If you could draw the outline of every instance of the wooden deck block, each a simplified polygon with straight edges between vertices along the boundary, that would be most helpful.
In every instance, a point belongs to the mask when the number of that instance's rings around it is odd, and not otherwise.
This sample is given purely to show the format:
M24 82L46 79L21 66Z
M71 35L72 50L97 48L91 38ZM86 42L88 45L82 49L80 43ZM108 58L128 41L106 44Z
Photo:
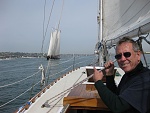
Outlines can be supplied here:
M63 105L65 105L69 104L72 109L74 108L85 109L89 109L104 110L109 110L107 106L105 105L99 96L99 95L93 84L83 84L75 88L69 93L67 97L65 97L63 101Z

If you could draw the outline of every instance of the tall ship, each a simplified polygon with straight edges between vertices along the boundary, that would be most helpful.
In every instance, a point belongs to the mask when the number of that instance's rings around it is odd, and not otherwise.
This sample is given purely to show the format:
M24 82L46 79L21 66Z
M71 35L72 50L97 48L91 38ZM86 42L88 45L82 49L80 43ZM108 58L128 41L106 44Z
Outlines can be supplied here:
M52 59L59 59L60 57L60 30L56 29L52 31L50 39L49 47L47 56L47 60Z

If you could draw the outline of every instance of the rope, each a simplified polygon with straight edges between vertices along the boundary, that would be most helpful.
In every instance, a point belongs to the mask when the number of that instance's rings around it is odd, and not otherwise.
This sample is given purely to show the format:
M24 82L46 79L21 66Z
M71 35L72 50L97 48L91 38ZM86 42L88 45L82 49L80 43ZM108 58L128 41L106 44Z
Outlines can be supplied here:
M70 59L59 64L52 65L55 66L60 65L68 62L73 59L73 57L71 58Z
M48 77L51 77L64 71L72 67L72 65L67 67L69 67L61 71L51 75L52 75L47 77L48 78ZM74 59L74 57L70 58L70 59L59 64L57 64L52 66L57 66L57 65L60 65L66 63L72 60L72 59ZM46 69L46 75L47 74L50 66L50 61L49 61ZM78 56L78 57L75 58L78 58L78 60L83 59L84 57L83 58ZM79 63L76 63L75 65L79 64ZM85 60L85 62L89 60ZM92 56L91 57L92 58ZM81 63L81 62L80 62Z
M53 107L54 108L56 106L59 101L63 98L65 94L67 94L70 90L67 91L67 92L61 95L57 98L52 101L51 102L51 103L58 99L59 99L52 107L49 111L51 111ZM83 74L83 72L80 77L79 75L79 77L74 84L76 84L79 80ZM47 102L50 100L48 100L46 101L48 105L51 104ZM42 106L43 106L43 105L42 104ZM48 113L48 112L47 111L47 113Z
M85 82L92 77L93 77L93 74L92 74L84 79L77 83L78 79L79 80L83 73L81 75L74 84L74 85L67 89L63 91L51 98L47 100L41 107L45 107L44 106L45 103L48 104L49 104L60 98L66 94L72 89L80 85L84 82ZM106 68L103 68L98 71L101 71ZM48 103L48 101L50 101L51 99L52 101ZM112 61L115 62L116 62L116 60ZM55 100L52 100L53 99ZM54 105L55 105L55 104L54 103ZM54 107L54 106L53 105L53 107Z
M82 74L74 84L73 86L65 90L64 92L62 92L54 97L51 98L45 102L41 107L46 107L46 106L50 106L49 104L50 104L56 100L58 100L54 105L51 105L51 109L49 110L50 111L53 107L55 107L59 101L61 100L61 98L63 98L64 95L67 94L71 89L74 88L80 85L81 84L85 81L87 81L88 79L91 78L93 75L92 75L83 80L78 83L76 82L78 81L82 75ZM73 67L71 66L55 74L61 73L59 73L70 68L70 67ZM76 63L76 64L82 63L82 62ZM87 60L85 60L85 63ZM50 101L49 103L47 102ZM51 102L50 100L52 100ZM83 73L82 73L83 74ZM53 99L53 100L52 99ZM58 99L59 99L59 100Z
M62 17L62 13L64 5L64 0L63 1L62 6L61 13L59 21L58 28L59 30L60 22Z
M44 9L44 13L43 26L43 38L42 42L41 53L43 53L43 49L45 38L47 33L48 27L50 22L51 16L53 9L55 1L56 0L53 0L52 8L51 9L48 21L45 32L44 34L44 30L45 18L45 10L46 4L46 0L45 0ZM62 9L61 8L61 13L59 21L58 28L59 30L60 22L62 17L62 13L64 5L64 0L63 0Z
M39 70L38 72L34 73L34 74L23 79L13 83L1 86L0 87L1 88L10 86L21 82L25 80L30 78L40 72Z
M69 66L63 70L60 71L54 74L50 75L47 77L45 78L48 78L53 77L53 76L62 72L72 67L72 66L73 65Z
M40 83L40 81L38 81L38 82L28 89L19 95L7 102L1 105L0 104L0 108L12 102L20 97L26 93L30 90L32 90L33 87ZM39 71L30 76L16 82L2 86L0 86L0 88L5 87L16 84L29 78L30 78L40 72L40 69ZM58 72L58 73L53 74L53 75L58 74L72 67L72 65L68 67L63 70ZM65 63L69 61L70 61L70 59L66 61L65 61L62 63L61 64ZM80 84L78 83L73 86L75 87L76 86L81 84L81 81ZM65 95L69 90L68 88L66 91L65 89ZM73 88L73 87L70 87L70 89ZM80 56L80 58L78 57L80 60L81 58ZM60 93L58 96L61 95L62 96ZM75 63L78 64L80 63ZM71 59L72 59L72 58L71 57ZM87 61L87 60L86 59L86 61ZM62 94L63 94L63 93L62 92ZM59 96L59 98L60 98L60 97Z
M150 46L150 41L148 41L145 37L144 39ZM148 34L149 36L149 33Z
M41 107L46 107L46 106L49 106L50 103L54 102L55 100L59 99L52 107L49 111L54 107L56 106L56 104L61 100L61 98L63 98L63 97L67 93L72 89L70 88L51 98L45 102ZM53 75L57 74L70 68L70 67L72 67L72 66L69 66L69 67L59 72L52 75L51 78ZM78 79L74 84L73 86L76 85L77 82L80 79L83 73L81 75ZM49 104L48 101L52 100ZM78 64L83 62L80 62L76 64ZM53 101L52 99L54 99ZM58 97L58 96L60 96ZM60 99L59 98L60 98Z
M43 53L43 48L46 35L48 28L48 27L50 20L53 9L54 4L55 0L53 0L52 8L51 9L48 21L46 28L46 29L45 33L44 33L43 34L43 38L41 50L41 53ZM44 14L43 27L44 27L45 20L45 12L46 0L45 1L44 10ZM43 31L44 32L44 28L43 29Z
M69 66L69 67L63 70L49 76L50 77L51 77L64 71L70 68L71 67L73 66Z
M84 60L86 61L82 61L75 64L75 65L80 64L89 60Z
M43 53L44 40L45 40L46 35L48 27L50 20L50 19L52 12L55 0L53 0L53 2L51 10L48 21L46 29L45 34L43 33L43 38L41 52ZM46 0L45 1L44 10L44 14L43 27L43 32L44 32L44 28L45 18L45 12ZM61 11L61 15L59 21L58 28L59 30L60 21L62 16L62 12L64 4L64 0L63 1L62 10ZM48 61L48 64L46 70L46 74L49 67L49 62L51 61Z
M93 74L89 76L78 83L74 84L73 86L69 88L64 91L63 91L55 96L51 98L48 100L46 101L50 101L51 99L52 101L47 104L49 104L60 98L66 94L72 89L80 85L84 82L86 81L93 76ZM45 104L41 105L44 107L43 105ZM53 101L52 99L53 99L54 99Z
M74 85L71 87L65 90L65 91L63 91L62 92L49 99L41 107L45 107L45 104L48 104L48 105L50 104L56 100L59 99L52 107L50 110L54 107L55 107L57 103L61 100L61 98L63 98L64 95L67 94L70 90L73 89L73 86L76 86L76 83L78 84L77 82L78 82L82 75L84 74L82 73L81 76L79 76L79 78L76 80L76 82L74 83ZM51 102L48 101L52 100ZM53 101L52 99L54 99ZM84 81L82 80L82 81ZM79 82L80 83L80 82ZM74 87L75 88L75 87ZM60 99L59 98L60 98ZM49 103L48 103L49 102Z
M46 0L45 0L44 7L44 13L43 26L43 38L42 42L41 53L43 53L44 39L45 41L44 31L45 25L44 27L45 21L45 12L46 4Z
M49 75L46 78L47 81L46 81L46 84L48 84L49 78L55 76L55 75L63 72L72 67L73 65L76 65L82 63L82 62L77 63L69 66L66 68L65 69L51 75ZM72 58L59 64L57 64L52 66L60 65L60 64L63 64L72 60L72 59L74 59L74 57L72 57ZM80 59L83 59L84 57L83 58L78 56L77 57L79 61ZM83 61L83 62L86 62L90 60L85 60L85 61ZM94 60L90 62L94 62ZM92 56L90 56L93 59ZM93 63L91 63L92 65ZM48 68L46 70L48 70ZM88 56L89 57L89 56ZM89 58L88 58L89 59ZM77 67L76 67L77 68ZM47 73L47 72L46 73Z
M47 79L49 77L53 77L55 75L67 70L68 69L72 67L72 66L73 65L69 66L63 70L60 71L54 74L48 76ZM84 60L86 61L79 62L75 64L75 65L85 62L90 60ZM93 62L95 61L91 61ZM63 63L62 62L62 64L63 64ZM92 63L92 64L93 64L94 63Z
M19 95L13 99L1 105L0 104L0 108L10 103L18 98L33 88L31 87L24 92ZM34 86L38 84L40 81L39 82L34 85Z
M137 39L137 44L138 44L141 51L143 55L144 60L147 68L148 67L149 67L144 53L142 45L142 39L146 39L146 38L148 35L146 37L140 36L138 40Z

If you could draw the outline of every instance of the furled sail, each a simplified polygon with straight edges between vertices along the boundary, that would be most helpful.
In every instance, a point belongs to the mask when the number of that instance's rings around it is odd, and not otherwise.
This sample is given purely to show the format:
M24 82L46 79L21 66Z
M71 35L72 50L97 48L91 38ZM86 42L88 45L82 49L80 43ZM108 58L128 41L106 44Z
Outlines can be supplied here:
M102 2L102 29L103 33L102 34L103 40L105 40L107 46L111 46L117 42L118 40L124 36L136 37L136 36L150 32L150 0L102 0L103 4Z
M47 56L47 59L58 59L59 58L60 50L60 30L55 29L51 34L50 42Z

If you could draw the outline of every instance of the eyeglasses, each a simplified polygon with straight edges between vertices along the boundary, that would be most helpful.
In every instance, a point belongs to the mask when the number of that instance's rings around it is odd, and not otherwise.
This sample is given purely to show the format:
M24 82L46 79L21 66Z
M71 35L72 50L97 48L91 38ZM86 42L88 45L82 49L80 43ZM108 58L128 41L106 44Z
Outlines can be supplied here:
M127 58L131 56L131 53L130 52L127 52L123 53L123 55L126 59ZM115 58L118 60L122 58L122 53L120 54L115 55Z

